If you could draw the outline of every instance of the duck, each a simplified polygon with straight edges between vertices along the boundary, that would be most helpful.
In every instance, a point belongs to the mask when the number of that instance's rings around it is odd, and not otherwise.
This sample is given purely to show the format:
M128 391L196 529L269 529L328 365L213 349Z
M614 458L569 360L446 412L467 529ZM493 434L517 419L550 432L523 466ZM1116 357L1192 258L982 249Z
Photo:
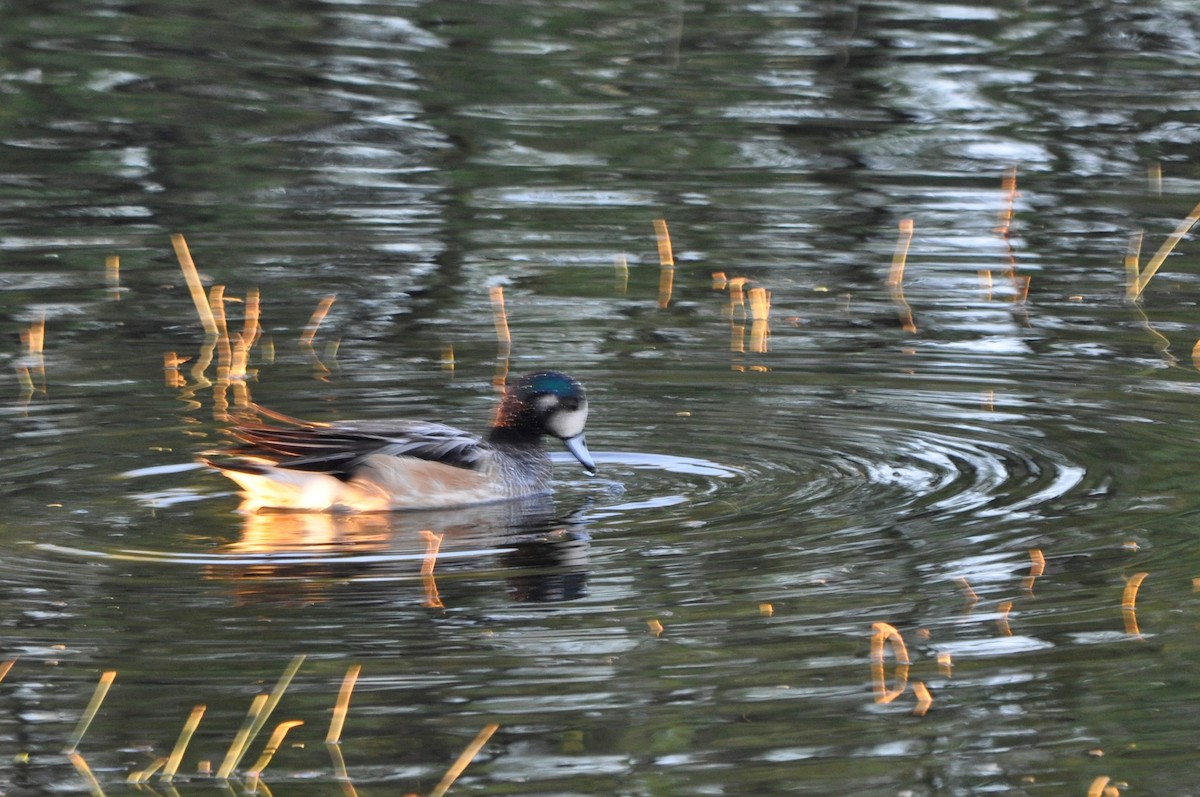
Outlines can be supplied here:
M242 512L289 510L320 512L371 512L448 509L519 499L550 491L551 461L542 439L548 436L558 438L589 475L598 471L583 436L589 407L583 386L573 377L555 370L541 370L526 374L507 386L487 436L479 436L445 424L410 420L321 423L303 421L272 413L290 425L282 426L253 421L239 422L229 431L239 442L232 447L200 455L201 461L235 482L242 489Z

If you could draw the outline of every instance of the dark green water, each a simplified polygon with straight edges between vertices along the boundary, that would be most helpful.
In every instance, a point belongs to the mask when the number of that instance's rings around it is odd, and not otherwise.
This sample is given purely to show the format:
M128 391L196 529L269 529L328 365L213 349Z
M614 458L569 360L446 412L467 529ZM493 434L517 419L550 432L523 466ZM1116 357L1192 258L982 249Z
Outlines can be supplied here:
M219 766L251 702L299 655L306 659L228 788L235 793L278 722L300 719L263 775L275 795L427 795L482 727L499 725L453 793L545 795L972 794L1082 795L1102 776L1127 794L1194 794L1200 647L1200 501L1195 478L1200 379L1190 353L1200 334L1200 243L1185 237L1136 305L1125 300L1129 237L1144 229L1142 265L1200 199L1200 13L1191 2L1094 3L347 2L0 3L0 466L0 661L17 660L0 685L0 794L134 793L126 778L169 754L193 705L208 707L172 787L182 795L214 793L200 762ZM562 455L553 505L430 515L242 517L231 484L193 461L223 439L219 391L194 374L205 340L170 244L182 232L207 282L239 298L259 288L265 337L250 357L252 399L278 411L319 420L413 416L484 429L499 361L489 289L503 286L512 338L511 372L561 367L586 383L593 404L587 439L602 469L591 479ZM911 688L886 705L873 692L870 643L875 622L897 627L934 702L921 717ZM103 671L117 679L79 747L95 786L61 755ZM362 667L342 736L346 781L323 743L342 676ZM756 327L716 272L771 295L767 322ZM914 221L902 291L913 322L887 282L902 218ZM662 290L653 220L668 220L676 263L669 298ZM435 576L441 607L431 605L422 530L445 533ZM298 341L319 301L337 296L310 349ZM45 319L44 353L32 357L21 335ZM1126 579L1141 573L1135 613L1121 611ZM105 281L107 257L120 257L119 290ZM1045 572L1029 584L1032 549L1046 556ZM244 304L228 304L230 324L240 330ZM164 372L168 352L191 361Z

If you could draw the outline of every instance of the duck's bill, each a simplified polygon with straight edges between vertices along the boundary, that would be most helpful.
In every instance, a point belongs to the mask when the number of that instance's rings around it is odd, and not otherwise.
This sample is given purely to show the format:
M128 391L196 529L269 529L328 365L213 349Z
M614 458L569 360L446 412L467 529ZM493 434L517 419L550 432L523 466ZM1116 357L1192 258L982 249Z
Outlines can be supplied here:
M582 434L562 440L568 450L581 464L588 473L593 474L597 473L597 468L587 448L584 436Z

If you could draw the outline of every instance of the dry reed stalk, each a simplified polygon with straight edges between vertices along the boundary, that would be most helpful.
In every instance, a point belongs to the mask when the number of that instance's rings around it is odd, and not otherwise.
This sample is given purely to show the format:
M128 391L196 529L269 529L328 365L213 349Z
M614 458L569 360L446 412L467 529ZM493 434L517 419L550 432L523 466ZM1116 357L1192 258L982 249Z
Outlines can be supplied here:
M120 283L120 258L116 255L108 255L105 262L106 268L106 283L109 289L110 297L116 300L120 300L121 296Z
M1009 620L1009 616L1014 604L1010 601L1006 601L999 604L997 608L1001 616L997 621L997 625L1002 635L1008 637L1013 636Z
M340 687L331 722L325 741L328 745L336 745L340 744L341 735L348 710L351 695L362 667L356 664L349 668Z
M978 273L981 292L983 293L985 301L991 301L993 290L993 279L991 270L979 270Z
M898 306L901 325L902 329L909 334L917 332L911 308L905 298L903 291L903 280L906 261L913 235L914 229L913 218L900 219L898 227L899 233L896 247L893 257L889 275L888 283L894 303Z
M164 782L170 782L177 772L189 743L206 710L206 705L196 705L184 725L165 766L161 777Z
M136 770L130 773L127 777L127 782L133 784L138 784L147 783L156 772L167 764L168 758L164 756L155 759L150 766L142 770Z
M1157 272L1163 263L1179 242L1191 229L1200 218L1200 204L1197 204L1190 214L1184 219L1164 242L1142 271L1139 277L1133 299L1139 300L1149 281Z
M225 285L214 285L211 289L209 295L209 301L215 321L217 325L218 381L227 381L229 377L230 366L233 358L228 329L225 307Z
M665 219L655 219L652 222L656 235L656 241L658 252L660 265L665 266L674 266L673 252L667 223Z
M1002 188L1006 195L1005 207L1000 211L998 225L995 231L1006 239L1010 236L1015 209L1015 199L1021 195L1017 189L1017 168L1013 166L1006 171L1002 181Z
M907 687L908 670L911 662L902 636L894 626L883 622L874 622L872 626L873 632L870 645L870 658L875 697L875 702L879 704L887 704L893 701L903 693ZM889 642L896 662L896 680L899 685L894 690L887 687L884 665L884 644Z
M898 226L899 233L888 277L888 285L894 288L902 285L906 261L914 231L914 222L912 218L904 218L899 221Z
M227 378L232 382L240 382L248 379L248 369L249 349L245 343L245 339L241 333L234 333L230 339L231 358L228 368Z
M17 373L18 381L21 386L22 390L21 394L23 403L27 405L32 396L37 392L37 388L33 381L32 376L28 368L23 366L17 368Z
M185 378L180 371L179 366L185 363L191 359L190 357L179 357L175 351L163 353L163 362L164 376L167 387L174 388L180 388L185 387L187 383Z
M1014 283L1016 290L1015 301L1019 304L1023 304L1027 303L1028 296L1031 284L1031 275L1024 275L1019 277L1014 277Z
M1141 318L1143 327L1151 336L1154 340L1153 347L1156 352L1165 360L1168 365L1173 366L1177 364L1178 360L1170 351L1170 340L1152 326L1149 318L1141 307L1140 302L1135 302L1133 308Z
M331 294L321 299L306 325L303 333L300 338L300 342L305 345L312 346L318 330L320 326L328 314L336 298L336 294Z
M358 797L357 792L352 782L346 766L340 745L326 745L330 754L335 778L341 786L343 792L346 797Z
M660 275L657 304L659 309L667 309L671 300L673 289L675 262L667 223L665 219L656 219L652 221L655 231L660 267Z
M745 353L745 321L747 317L746 306L746 293L745 286L748 281L746 277L737 277L727 281L727 285L729 297L728 314L731 326L731 332L730 351L737 353Z
M507 360L511 353L512 340L509 328L503 286L496 285L489 288L489 296L493 313L494 326L498 344L498 357Z
M443 608L444 606L437 588L434 572L437 558L444 535L435 533L429 530L422 530L421 535L426 542L426 551L422 563L421 572L425 593L425 600L422 605L426 608Z
M999 215L999 223L995 230L1001 237L1005 243L1006 253L1009 263L1008 275L1014 288L1015 301L1023 302L1022 285L1016 274L1017 264L1011 240L1012 225L1015 211L1015 201L1020 195L1017 189L1017 169L1014 165L1007 170L1001 184L1006 195L1005 206ZM1025 296L1028 290L1028 278L1026 278L1024 286Z
M217 325L197 270L184 237L179 234L172 234L171 239L178 260L202 325L208 335L215 337L218 333Z
M242 725L236 735L217 773L216 777L221 780L227 780L240 760L247 745L251 729L261 714L268 699L268 694L262 693L254 697Z
M1127 581L1122 594L1122 610L1126 634L1141 638L1136 616L1136 603L1138 591L1148 572L1139 572L1131 576Z
M744 320L746 316L746 297L745 286L749 279L745 277L737 277L728 280L726 284L729 292L729 299L728 312L731 319L740 314L741 319Z
M75 753L79 744L103 702L116 676L116 671L106 671L102 675L94 691L93 695L76 727L70 737L62 753L69 755Z
M1131 301L1137 298L1138 286L1140 278L1140 255L1144 238L1144 231L1140 230L1131 235L1125 258L1126 278L1126 298Z
M218 778L224 780L235 770L255 738L267 721L305 659L303 654L292 659L267 699L251 722L239 749L234 749L238 742L236 738L218 772ZM244 735L239 731L239 738Z
M261 755L248 772L249 780L246 789L253 794L254 790L253 785L256 785L262 773L269 764L275 754L278 750L287 734L292 728L304 725L304 720L292 720L279 723L268 740Z
M770 312L770 306L771 293L765 289L756 287L749 290L748 294L750 301L752 323L750 348L753 353L765 353L768 349L768 342L770 334L768 321Z
M494 390L502 397L505 393L507 384L512 344L508 323L503 287L498 285L489 288L489 297L492 309L494 325L498 343L497 360L497 366L492 382ZM500 421L499 412L503 402L497 404L494 416L494 424Z
M16 658L0 662L0 682L4 679L16 662Z
M69 759L76 770L84 777L88 784L89 790L93 797L105 797L105 793L99 783L83 756L73 751L67 754Z
M925 716L933 702L932 696L923 681L913 681L912 688L917 699L917 704L914 708L912 713L916 716Z
M1034 584L1037 578L1043 575L1045 570L1045 558L1043 552L1039 549L1035 548L1029 550L1030 562L1030 571L1023 581L1023 586L1026 591L1032 593Z
M962 590L967 601L968 609L976 604L979 600L978 596L972 588L965 577L960 577L955 579L955 583L959 585Z
M937 662L939 670L944 677L951 678L953 667L951 654L947 652L942 652L937 655Z
M39 385L36 389L45 394L46 390L44 349L45 345L45 316L43 312L36 321L32 322L28 330L22 336L24 341L27 345L28 351L29 366L26 370L30 378L30 385L34 385L33 374L37 373Z
M259 289L255 288L247 291L245 302L245 312L241 337L243 343L247 351L251 350L258 341L262 334L261 319L261 301Z
M217 335L208 335L190 372L195 389L211 386L213 382L206 377L207 368L212 364L218 339Z
M615 289L616 293L623 295L628 292L629 270L626 256L623 253L614 257L615 281Z
M488 723L461 754L445 774L442 779L430 793L430 797L443 797L457 779L476 756L499 727L498 723Z

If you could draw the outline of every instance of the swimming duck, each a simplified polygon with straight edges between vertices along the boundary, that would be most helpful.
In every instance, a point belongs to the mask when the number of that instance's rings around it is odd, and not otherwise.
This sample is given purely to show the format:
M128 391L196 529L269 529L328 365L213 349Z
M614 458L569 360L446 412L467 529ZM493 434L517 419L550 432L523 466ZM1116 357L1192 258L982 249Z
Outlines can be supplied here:
M450 508L512 499L548 491L552 465L541 440L546 434L559 438L589 474L597 470L583 438L588 405L581 383L565 374L548 370L529 373L507 387L491 429L485 438L442 424L411 421L343 423L329 425L296 421L291 428L255 423L239 424L231 430L242 444L201 459L240 485L245 499L241 510L282 509L317 511L379 511Z

